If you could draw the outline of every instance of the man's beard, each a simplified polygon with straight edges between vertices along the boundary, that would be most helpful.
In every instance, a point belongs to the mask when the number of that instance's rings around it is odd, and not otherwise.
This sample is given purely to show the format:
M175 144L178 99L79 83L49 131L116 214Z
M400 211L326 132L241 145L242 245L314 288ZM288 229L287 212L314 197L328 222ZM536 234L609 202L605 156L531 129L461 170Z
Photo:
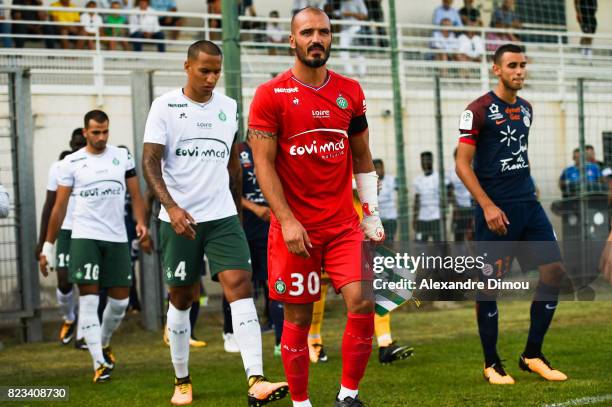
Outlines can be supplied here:
M517 91L522 89L522 84L520 85L515 85L512 81L512 80L507 81L502 79L502 82L505 88L510 90Z
M318 68L324 66L329 58L331 50L331 46L326 50L321 46L319 47L315 46L311 46L304 55L300 48L296 46L296 54L299 60L307 66L313 68ZM323 58L317 58L309 60L307 54L311 49L318 49L322 50L324 54Z

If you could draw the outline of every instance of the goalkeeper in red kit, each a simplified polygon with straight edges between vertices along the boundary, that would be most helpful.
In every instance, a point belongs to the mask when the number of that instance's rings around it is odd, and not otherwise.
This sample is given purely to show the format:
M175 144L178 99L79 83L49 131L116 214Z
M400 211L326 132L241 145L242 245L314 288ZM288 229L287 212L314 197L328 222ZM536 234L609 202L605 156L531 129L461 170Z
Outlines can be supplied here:
M259 87L252 102L249 117L249 139L252 147L257 177L262 191L272 210L268 249L270 298L284 303L285 320L281 342L282 359L294 406L311 406L307 392L309 360L307 340L314 302L320 298L320 276L322 268L327 272L336 291L342 293L347 309L347 322L342 343L343 366L340 390L335 401L336 406L363 406L358 397L358 385L364 374L371 351L374 325L374 306L371 277L362 270L362 240L383 241L384 233L377 206L377 178L368 143L369 137L364 94L359 83L327 69L332 37L330 22L326 14L319 9L308 7L296 12L291 23L290 47L295 50L295 62L292 68ZM361 224L353 206L352 193L352 177L354 173L365 217Z

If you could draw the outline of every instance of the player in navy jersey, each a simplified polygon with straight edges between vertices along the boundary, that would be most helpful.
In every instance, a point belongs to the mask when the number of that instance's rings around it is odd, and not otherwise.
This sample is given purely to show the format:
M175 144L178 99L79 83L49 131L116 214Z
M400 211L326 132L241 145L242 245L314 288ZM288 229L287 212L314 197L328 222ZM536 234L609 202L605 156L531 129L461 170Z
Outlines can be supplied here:
M493 70L499 81L495 89L472 102L462 114L459 122L460 136L456 162L456 172L477 202L475 213L475 239L481 247L487 247L487 263L480 273L481 282L503 277L510 267L514 256L525 270L537 265L540 277L531 307L531 323L526 347L519 360L520 369L537 373L547 380L562 381L568 379L565 374L552 368L542 353L542 343L556 309L560 285L565 273L553 228L537 198L534 184L530 174L530 164L527 150L529 133L534 117L532 105L517 95L525 80L526 58L521 47L510 43L497 48L494 58ZM478 292L476 305L478 326L485 359L484 376L491 384L514 384L514 379L505 372L496 349L498 330L498 312L495 293L490 290ZM519 241L550 242L537 244L538 251L521 246L520 254L516 249Z

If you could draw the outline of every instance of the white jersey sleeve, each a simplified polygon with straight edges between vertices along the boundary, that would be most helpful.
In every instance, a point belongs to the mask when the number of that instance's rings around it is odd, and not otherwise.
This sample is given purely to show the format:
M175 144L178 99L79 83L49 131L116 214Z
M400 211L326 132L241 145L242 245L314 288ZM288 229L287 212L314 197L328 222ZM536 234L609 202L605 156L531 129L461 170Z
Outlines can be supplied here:
M58 163L57 172L57 184L63 186L69 187L73 187L75 182L73 170L73 166L71 160L65 159Z
M152 143L166 145L168 141L168 132L167 111L164 107L164 101L159 99L154 100L148 115L145 128L144 139L143 138L144 143Z
M133 156L128 150L124 149L121 150L124 150L126 155L125 164L125 169L126 173L128 171L134 170L136 167L135 161Z
M60 161L56 161L50 166L48 176L47 186L46 190L54 192L57 191L58 183L58 174Z

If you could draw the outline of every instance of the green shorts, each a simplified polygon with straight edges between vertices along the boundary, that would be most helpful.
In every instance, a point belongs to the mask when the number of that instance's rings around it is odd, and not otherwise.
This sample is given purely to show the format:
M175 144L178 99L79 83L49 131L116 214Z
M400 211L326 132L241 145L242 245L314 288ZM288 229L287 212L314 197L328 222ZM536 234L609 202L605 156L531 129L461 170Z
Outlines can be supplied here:
M178 286L191 285L199 281L204 266L203 259L205 254L208 259L213 280L218 282L218 273L227 270L241 270L252 271L248 244L238 217L234 215L223 219L199 223L196 227L196 237L194 241L176 234L170 223L162 221L160 228L160 240L162 252L162 267L166 282L170 286Z
M56 268L61 269L66 269L69 267L71 235L71 230L61 229L57 235L56 244Z
M70 246L70 260L69 267L71 282L78 284L98 284L100 288L123 287L128 287L132 285L131 266L129 247L127 242L112 242L89 239L72 239Z

